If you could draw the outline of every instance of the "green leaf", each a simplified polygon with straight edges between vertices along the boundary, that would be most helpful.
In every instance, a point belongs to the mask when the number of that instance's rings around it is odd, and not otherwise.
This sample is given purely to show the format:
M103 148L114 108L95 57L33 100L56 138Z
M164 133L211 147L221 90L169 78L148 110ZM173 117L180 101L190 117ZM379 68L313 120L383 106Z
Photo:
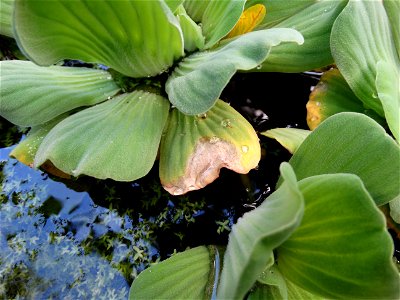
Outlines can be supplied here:
M267 262L273 250L289 237L299 224L302 218L304 206L302 196L298 188L295 174L287 163L283 163L280 168L281 174L285 180L281 187L267 198L259 207L252 211L247 213L233 226L224 258L224 267L222 271L218 294L218 299L242 299L257 279L264 269Z
M173 255L172 257L145 270L134 280L130 290L129 299L206 299L210 299L215 285L218 280L218 273L219 257L218 250L214 247L209 247L201 246Z
M173 13L175 13L178 8L185 0L164 0L164 1L168 6Z
M146 175L152 167L156 157L163 128L168 116L169 105L167 100L160 96L142 91L136 91L129 94L124 94L106 102L79 112L67 118L55 126L44 139L38 150L35 160L35 165L39 166L47 160L51 161L56 167L66 173L76 176L83 174L102 179L109 178L120 181L131 181Z
M98 1L84 0L80 1L58 0L34 1L22 0L16 2L14 24L19 45L30 59L40 65L51 65L63 59L77 59L88 62L102 63L130 77L142 77L156 75L164 71L183 55L183 43L182 34L178 22L167 5L162 1Z
M331 69L323 74L320 80L311 93L307 105L307 124L311 130L315 129L322 121L335 114L342 112L357 112L366 114L381 124L386 124L386 121L375 113L374 111L366 109L363 104L352 91L338 69Z
M182 113L194 115L207 112L214 104L219 97L223 89L237 70L249 70L254 68L266 59L271 48L283 42L296 42L300 45L303 41L301 35L296 31L292 29L271 29L248 33L226 43L222 46L211 51L196 53L184 59L175 69L166 82L166 91L172 104L176 106Z
M205 0L201 1L195 0L187 0L185 3L185 7L188 13L192 18L194 20L202 24L202 31L205 38L205 44L204 48L210 48L216 44L221 39L233 28L239 19L243 11L244 5L246 0L229 0L221 1Z
M389 202L390 212L390 216L396 223L400 224L400 197L397 198Z
M382 2L385 8L391 26L392 34L397 51L398 57L400 57L400 2L397 0L387 0Z
M389 202L400 194L399 180L400 176L400 147L385 131L382 127L370 118L361 114L348 112L334 115L319 125L305 140L289 161L296 173L299 180L316 175L334 173L350 173L358 175L375 201L378 206Z
M183 194L189 191L202 188L216 179L221 168L225 167L239 173L247 173L252 169L256 167L260 159L261 151L258 136L248 121L229 105L220 99L213 108L204 115L196 116L187 116L175 109L170 114L169 120L160 147L160 179L163 186L170 193L176 195Z
M282 44L272 49L270 54L260 68L256 70L261 72L265 71L272 72L298 72L305 71L325 66L334 62L330 50L330 36L333 23L346 4L345 0L338 1L322 0L310 5L305 2L306 7L292 15L288 16L288 18L274 25L274 27L291 28L298 30L304 36L304 44L300 47L293 44ZM268 7L268 1L265 0L267 9L267 17L269 12ZM302 3L304 1L297 1Z
M384 61L379 61L376 66L377 77L376 78L376 87L378 96L381 101L387 122L390 129L393 135L399 143L400 141L400 72L396 68L396 67Z
M287 288L285 280L276 265L274 265L264 271L257 280L257 281L263 285L258 285L255 291L251 292L249 296L249 300L254 299L288 299Z
M180 25L182 29L184 40L184 46L185 50L191 52L197 49L200 49L204 47L205 40L200 26L195 23L187 14L182 6L177 15Z
M49 67L40 67L28 61L4 61L0 62L1 73L0 76L1 87L0 92L0 115L15 124L22 126L35 126L46 122L54 118L63 113L78 107L94 105L107 99L116 94L119 90L109 73L105 71L85 68L76 68L55 66Z
M13 32L12 24L14 0L0 0L0 34L3 35L10 37L14 37Z
M340 298L351 299L397 299L400 295L399 275L392 260L393 250L392 240L386 229L386 224L384 216L378 209L359 178L352 174L325 174L304 179L298 183L305 200L305 207L304 216L301 224L290 237L277 249L278 267L285 277L297 285L311 292L326 297L336 299Z
M291 153L293 153L298 149L301 144L311 132L309 130L305 130L296 128L276 128L260 133L263 135L275 139L284 147Z
M321 300L326 298L324 298L310 293L299 287L290 281L286 279L286 283L288 295L288 300Z
M380 115L384 115L381 103L378 97L376 86L377 69L377 62L383 61L400 69L400 65L392 35L388 18L383 5L381 1L358 1L350 0L348 4L336 20L332 29L331 42L331 46L332 54L339 69L351 88L358 98L364 102L365 106L374 110ZM391 99L397 104L399 99Z

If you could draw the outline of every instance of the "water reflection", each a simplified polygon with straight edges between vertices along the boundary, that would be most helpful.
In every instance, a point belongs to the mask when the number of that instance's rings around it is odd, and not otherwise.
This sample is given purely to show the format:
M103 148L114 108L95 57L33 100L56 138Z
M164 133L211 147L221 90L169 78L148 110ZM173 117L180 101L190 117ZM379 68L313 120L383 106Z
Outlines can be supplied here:
M0 203L0 298L18 298L41 299L55 298L60 299L94 298L99 299L123 299L127 297L130 281L147 265L157 259L157 250L146 240L142 238L145 234L142 228L134 227L129 216L119 216L116 211L95 205L88 193L69 190L64 184L50 180L42 173L29 168L7 157L11 148L0 149L0 160L2 168Z

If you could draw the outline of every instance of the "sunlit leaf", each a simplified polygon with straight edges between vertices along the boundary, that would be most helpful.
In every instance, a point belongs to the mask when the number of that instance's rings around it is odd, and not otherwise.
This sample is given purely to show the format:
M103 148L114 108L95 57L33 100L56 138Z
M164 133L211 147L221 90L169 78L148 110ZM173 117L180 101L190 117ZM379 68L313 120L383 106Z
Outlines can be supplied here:
M212 107L219 97L223 89L237 70L249 70L254 68L266 59L271 48L283 42L295 42L299 44L303 42L302 36L296 31L292 29L273 29L248 33L222 46L211 51L196 53L186 58L176 67L166 83L166 91L172 104L176 106L181 112L192 115L204 113Z
M275 128L261 133L263 135L275 139L284 147L291 153L294 153L310 133L310 131L296 128Z
M260 159L261 151L257 135L252 126L241 115L225 102L219 100L213 108L204 115L194 116L187 116L175 109L170 114L169 121L162 140L160 150L160 179L164 188L172 194L183 194L189 191L202 188L216 179L219 175L220 169L224 167L240 173L247 173L252 169L256 167Z
M128 76L135 77L142 77L155 75L165 70L183 55L183 40L179 24L169 8L163 1L96 1L86 0L80 1L58 0L50 0L36 1L22 0L16 2L14 25L16 29L17 37L20 46L31 60L40 65L51 65L63 59L77 59L88 62L102 63Z
M225 38L230 38L250 32L258 25L262 22L266 14L266 10L264 5L260 4L255 5L250 7L243 11L243 12L235 26L228 34Z
M304 44L300 47L293 44L282 44L272 49L270 54L260 68L254 71L283 72L300 72L325 66L333 63L333 60L330 49L330 36L333 23L346 4L347 0L334 1L328 0L320 0L311 5L307 5L307 1L304 2L305 8L286 19L274 25L274 27L291 28L298 30L304 36ZM262 1L266 2L267 16L270 11L268 7L268 1ZM281 1L283 3L302 2L304 1Z
M55 66L49 67L40 67L28 61L4 61L0 62L1 73L0 78L1 87L0 92L0 115L15 124L22 126L33 126L44 123L54 118L63 113L78 107L94 105L107 99L116 94L119 90L109 73L105 71L86 68L76 68Z
M377 65L378 61L383 61L398 68L400 65L390 27L389 21L383 5L381 1L358 1L350 0L348 4L336 20L332 29L331 44L332 53L336 63L340 71L357 97L362 100L367 107L376 111L379 115L384 116L384 111L376 89ZM392 99L393 103L398 103L399 99ZM389 74L380 76L388 76Z
M12 22L14 0L0 0L0 34L3 35L10 37L13 37L13 33Z
M195 23L187 14L182 5L177 15L182 31L184 39L184 46L185 50L191 52L197 49L200 49L204 47L205 40L200 26Z
M343 298L348 299L397 299L400 295L399 275L392 260L393 248L392 240L386 229L386 222L384 216L377 207L365 188L361 180L353 174L326 174L303 179L298 183L305 200L305 211L301 224L287 240L277 249L278 265L281 272L290 280L297 285L311 292L333 299Z
M334 173L350 173L358 175L373 198L377 205L382 205L392 200L400 194L400 147L385 131L382 127L370 118L362 114L354 113L339 113L329 118L318 126L306 139L292 157L290 162L299 180L315 175Z
M169 105L167 100L160 96L146 92L136 91L129 94L124 94L106 102L79 112L67 118L55 126L44 139L38 150L35 160L35 165L39 166L47 160L51 161L57 168L69 174L76 176L83 174L102 179L109 178L120 181L131 181L146 175L152 167L156 157L163 128L168 116Z
M201 246L174 255L170 258L155 265L143 271L134 281L130 290L129 299L172 299L210 299L213 292L213 287L218 280L218 271L219 257L218 250L214 247L209 247Z
M280 188L272 194L256 209L247 213L233 226L224 258L223 268L220 283L218 290L218 298L223 299L242 299L252 286L264 269L269 258L273 250L286 240L297 227L302 219L303 211L303 198L297 186L296 177L292 170L287 163L283 163L280 168L281 174L285 181Z
M243 11L244 5L246 0L235 0L223 1L205 0L201 1L195 0L186 0L184 4L187 11L194 21L201 23L203 35L205 36L205 48L211 48L233 28L239 19Z
M384 6L389 19L390 25L391 25L392 35L397 51L398 57L400 57L400 1L394 0L386 0L382 2Z
M381 101L386 119L389 127L394 137L400 142L400 72L395 66L388 63L384 61L378 61L376 68L377 75L376 80L376 87L378 96Z
M178 8L184 1L185 0L164 0L165 2L173 13L175 13L175 12Z
M319 82L315 87L310 95L309 101L306 106L307 108L307 124L311 130L315 129L319 124L327 118L339 112L357 112L366 114L373 118L381 124L385 124L385 120L378 116L374 111L366 109L363 104L352 91L338 69L331 69L323 74Z

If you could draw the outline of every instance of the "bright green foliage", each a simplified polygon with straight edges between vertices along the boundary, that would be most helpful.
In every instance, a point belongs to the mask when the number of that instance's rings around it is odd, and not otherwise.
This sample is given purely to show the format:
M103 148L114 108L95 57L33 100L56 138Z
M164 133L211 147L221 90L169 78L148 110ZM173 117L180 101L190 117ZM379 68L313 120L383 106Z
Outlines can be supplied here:
M147 269L139 275L132 285L129 297L130 300L139 299L203 299L211 297L215 280L218 280L218 270L215 263L219 261L218 252L215 247L210 247L200 246L174 255L170 258Z
M399 37L394 34L399 32L398 11L399 5L393 4L388 4L389 15L394 23L391 25L382 1L356 1L350 0L346 7L336 20L332 29L331 44L332 53L339 69L353 91L367 107L372 109L382 116L385 115L390 128L396 139L400 139L399 119L400 109L399 76L400 62L398 53ZM388 85L381 81L395 81ZM395 31L391 32L393 27Z
M46 122L56 117L61 114L78 107L93 105L108 99L115 95L119 90L109 73L105 71L85 68L73 68L56 66L48 67L40 67L28 61L2 61L0 64L1 71L0 78L1 82L0 97L0 101L1 115L5 118L14 123L21 126L35 126Z
M274 249L287 239L300 223L303 215L304 204L303 199L297 185L296 177L289 165L283 164L280 169L284 182L280 188L275 192L255 210L245 214L232 229L224 259L224 267L222 271L220 283L217 294L219 299L242 299L257 279L265 267L268 259Z
M13 5L15 0L0 0L0 34L3 35L10 37L13 37L12 19L13 9Z
M110 178L121 181L131 181L146 175L153 165L156 157L163 128L167 119L169 106L168 101L162 97L148 92L136 91L129 94L124 94L101 104L81 111L67 118L55 126L44 139L38 150L34 165L39 166L49 159L58 169L75 176L85 174L102 179Z
M255 68L266 59L271 48L283 42L295 42L299 44L303 42L302 36L296 31L291 29L271 29L261 31L253 32L243 35L234 40L229 43L225 43L221 46L212 51L196 53L184 59L173 72L166 83L166 91L172 104L176 106L181 112L192 115L204 113L211 108L219 97L223 89L237 70L249 70Z
M263 135L275 139L291 153L293 154L299 147L301 144L311 132L309 130L305 130L296 128L276 128L260 133Z
M25 53L31 60L40 65L51 65L63 59L79 59L86 62L102 63L130 77L139 77L152 76L164 71L172 65L174 61L183 55L183 40L181 30L178 22L164 1L104 1L100 2L87 0L76 1L60 0L45 0L43 1L17 1L15 9L15 18L14 23L16 30L18 43Z
M201 27L193 21L183 8L183 6L180 6L177 16L181 27L184 39L184 44L185 50L191 52L197 49L202 49L205 43L205 39L202 33Z
M399 283L399 275L392 261L393 247L392 240L386 229L385 219L357 176L350 174L327 174L306 178L298 183L305 200L305 210L303 219L301 224L285 243L277 249L278 267L287 278L305 289L328 298L363 299L396 299L400 296Z
M299 180L315 175L335 173L352 173L360 177L377 205L382 205L389 202L400 194L400 149L398 145L385 131L380 125L365 115L354 113L339 113L329 118L316 128L307 138L289 161L296 173Z

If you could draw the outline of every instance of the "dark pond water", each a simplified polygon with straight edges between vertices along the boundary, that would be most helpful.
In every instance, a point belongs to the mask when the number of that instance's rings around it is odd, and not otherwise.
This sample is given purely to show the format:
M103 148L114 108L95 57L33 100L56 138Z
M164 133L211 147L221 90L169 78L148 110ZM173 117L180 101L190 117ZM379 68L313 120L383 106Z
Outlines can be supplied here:
M75 180L61 181L37 170L32 169L7 156L14 146L25 134L2 118L0 120L0 299L16 298L29 299L80 299L85 298L108 299L126 299L132 280L143 270L151 264L166 258L177 251L203 244L226 245L230 228L243 213L255 208L272 192L278 177L278 167L281 162L290 158L289 153L273 140L261 137L262 159L257 170L253 170L247 175L240 175L223 169L218 180L201 191L178 197L169 195L160 186L156 164L148 176L135 182L120 183L109 180L101 181L92 178L84 177ZM317 78L303 74L238 74L225 90L221 98L229 102L245 116L258 131L287 126L305 128L305 106L311 86L317 84Z

